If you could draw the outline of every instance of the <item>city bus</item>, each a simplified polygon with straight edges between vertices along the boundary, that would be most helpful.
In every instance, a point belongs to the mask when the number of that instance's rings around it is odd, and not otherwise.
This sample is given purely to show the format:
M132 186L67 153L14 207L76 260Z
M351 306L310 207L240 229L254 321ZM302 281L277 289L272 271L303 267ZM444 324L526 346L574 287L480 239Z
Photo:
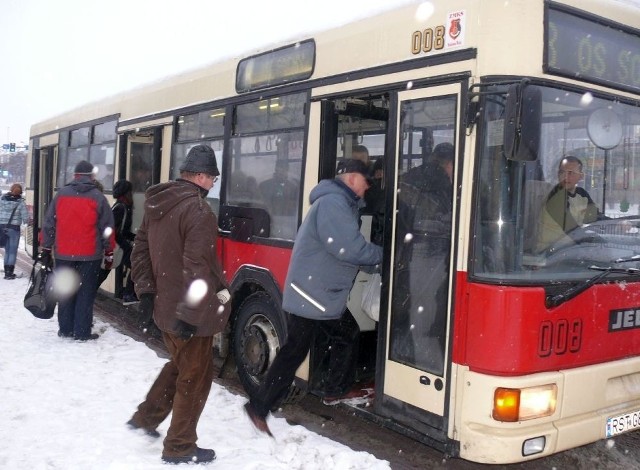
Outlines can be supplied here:
M45 210L58 189L70 181L75 163L85 158L93 163L108 199L115 181L126 177L134 187L134 229L143 217L144 191L151 185L180 177L178 168L191 147L205 142L215 150L222 176L206 198L218 217L218 252L232 291L232 313L227 330L216 337L216 350L250 394L257 388L287 335L281 296L296 233L309 207L308 193L322 179L333 178L338 164L364 145L379 175L377 204L361 211L362 235L383 247L378 315L364 312L362 299L374 276L362 270L356 277L344 317L317 337L291 388L290 401L308 392L325 398L336 385L373 389L365 403L347 404L356 416L365 417L454 456L482 463L523 462L629 432L640 428L640 100L640 11L627 0L435 0L406 6L180 74L79 107L31 126L27 196L34 209L34 224L26 240L35 253ZM121 273L115 272L103 286L115 299L121 295ZM438 163L436 148L449 147L448 165ZM562 185L571 175L579 190Z

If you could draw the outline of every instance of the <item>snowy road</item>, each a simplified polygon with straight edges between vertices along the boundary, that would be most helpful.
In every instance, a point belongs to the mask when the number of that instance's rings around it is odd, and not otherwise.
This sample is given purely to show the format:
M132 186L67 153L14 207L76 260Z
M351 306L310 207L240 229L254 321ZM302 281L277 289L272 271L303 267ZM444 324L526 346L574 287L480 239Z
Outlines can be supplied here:
M164 362L162 344L158 341L139 342L145 335L135 334L128 325L135 311L134 307L125 308L104 296L96 303L96 326L104 335L93 344L80 344L56 337L57 324L56 317L50 320L36 320L20 305L28 282L26 278L13 281L0 280L1 322L5 335L0 336L3 354L0 364L0 415L6 425L0 428L0 468L22 469L33 468L45 469L160 468L161 442L153 442L126 429L124 425ZM383 469L437 468L456 469L640 469L640 432L635 432L542 459L515 465L487 466L456 459L447 459L439 452L385 428L354 416L353 411L345 406L324 406L316 397L308 396L298 405L288 405L273 418L272 428L277 435L275 443L257 436L240 411L245 399L234 379L218 379L203 418L202 445L212 445L219 453L219 459L211 466L216 468ZM28 273L30 264L22 252L18 268Z

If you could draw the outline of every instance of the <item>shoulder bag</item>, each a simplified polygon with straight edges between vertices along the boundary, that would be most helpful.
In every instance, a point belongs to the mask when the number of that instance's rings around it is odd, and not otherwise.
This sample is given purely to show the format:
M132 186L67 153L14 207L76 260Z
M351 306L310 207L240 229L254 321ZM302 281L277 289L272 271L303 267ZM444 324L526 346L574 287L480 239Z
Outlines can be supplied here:
M8 232L6 231L11 230L7 227L10 225L18 205L16 205L11 213L11 215L6 225L3 225L1 229L0 230L0 248L4 248L5 247L8 240Z
M36 260L33 266L30 277L28 290L24 298L24 307L32 313L36 318L43 319L49 319L53 317L56 303L51 295L50 276L53 273L51 269L43 265Z

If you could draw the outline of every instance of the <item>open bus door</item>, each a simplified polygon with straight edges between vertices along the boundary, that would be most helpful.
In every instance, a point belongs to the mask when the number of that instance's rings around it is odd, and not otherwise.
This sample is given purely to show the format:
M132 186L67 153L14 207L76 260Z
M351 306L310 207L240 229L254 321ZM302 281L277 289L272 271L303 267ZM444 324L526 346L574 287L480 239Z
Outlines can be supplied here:
M132 216L132 232L136 230L141 224L144 213L145 191L151 186L160 183L160 172L162 156L162 141L163 127L154 127L156 128L138 130L126 134L126 141L128 168L128 178L132 185L134 208Z
M383 283L389 287L387 296L383 290L383 301L387 301L387 314L381 316L386 337L379 352L375 407L377 413L402 423L441 443L446 441L450 387L450 331L452 304L452 269L455 251L452 247L456 217L454 171L461 126L460 109L462 86L458 83L399 92L395 114L389 125L396 123L395 179L386 183L394 185L391 240L386 245L385 253L392 254L385 264L391 270L383 276ZM453 154L449 160L435 154L445 150Z
M54 195L54 178L56 165L57 151L57 146L48 146L33 149L32 171L33 179L33 225L27 227L26 238L26 249L30 255L35 256L39 247L38 233L43 225L47 209Z

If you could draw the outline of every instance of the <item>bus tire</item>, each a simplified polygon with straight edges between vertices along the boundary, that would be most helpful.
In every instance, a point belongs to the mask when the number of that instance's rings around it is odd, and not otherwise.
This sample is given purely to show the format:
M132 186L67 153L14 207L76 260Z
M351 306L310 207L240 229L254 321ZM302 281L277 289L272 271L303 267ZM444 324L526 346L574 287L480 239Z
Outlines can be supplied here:
M256 292L245 299L241 305L234 325L232 341L232 348L237 369L238 377L247 394L251 397L257 392L258 388L286 337L284 319L280 308L266 292Z

